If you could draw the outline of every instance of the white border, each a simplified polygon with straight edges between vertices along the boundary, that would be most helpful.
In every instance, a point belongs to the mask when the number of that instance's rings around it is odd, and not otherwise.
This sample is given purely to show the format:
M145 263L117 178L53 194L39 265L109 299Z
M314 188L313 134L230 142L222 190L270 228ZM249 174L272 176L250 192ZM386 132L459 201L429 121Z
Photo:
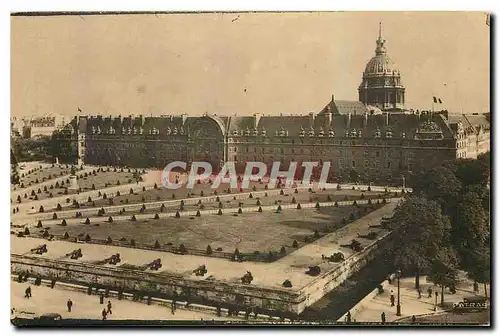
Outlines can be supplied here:
M474 10L496 12L500 2L484 0L443 2L428 0L423 0L411 2L398 0L374 0L326 1L315 0L299 1L290 0L281 2L265 0L242 1L216 0L207 1L199 0L167 1L153 0L129 1L115 1L89 0L77 2L60 1L26 1L18 0L10 2L5 1L0 4L1 12L1 74L0 78L2 91L2 126L4 131L0 133L1 138L0 143L2 156L6 162L9 156L10 107L10 13L24 11L212 11L216 10L233 11L283 11L354 10L358 11L383 10L395 11L426 10ZM1 256L2 267L1 288L10 292L9 241L8 224L9 220L6 216L2 221L4 229L2 233ZM0 202L2 213L10 217L10 210L9 203L10 195L8 163L1 164L0 182L3 187ZM1 301L2 326L1 330L10 334L16 332L7 318L10 307L10 296ZM296 329L264 330L258 329L259 334L269 334L279 332L305 333L307 329ZM343 333L343 330L314 330L312 332ZM168 330L169 333L196 332L192 330ZM221 329L213 330L207 329L198 331L213 333L220 333ZM125 329L106 330L106 333L113 332L125 332ZM491 93L496 99L498 90L495 86ZM499 117L497 117L493 129L498 129ZM237 331L249 333L257 330L246 329ZM377 329L376 332L381 334L389 331ZM500 209L495 199L493 208ZM155 330L154 333L163 333L167 330ZM495 42L498 42L498 35L494 34ZM134 330L133 333L140 333L144 330ZM495 135L495 145L500 141ZM497 192L496 178L493 186ZM83 331L71 329L71 333ZM59 332L53 329L44 332ZM455 332L456 328L446 332ZM100 333L105 330L93 331ZM496 55L492 62L497 59Z

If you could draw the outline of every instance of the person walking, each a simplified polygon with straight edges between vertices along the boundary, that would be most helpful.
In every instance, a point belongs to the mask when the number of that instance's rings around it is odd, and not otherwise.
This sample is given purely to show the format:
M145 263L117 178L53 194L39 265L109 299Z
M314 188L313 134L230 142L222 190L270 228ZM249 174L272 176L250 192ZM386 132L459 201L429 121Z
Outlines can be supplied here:
M430 286L427 291L428 293L428 298L432 298L432 289Z
M413 325L416 321L416 319L415 315L412 315L411 322Z
M351 314L349 310L346 316L346 322L349 323L351 322Z
M103 309L102 312L102 320L106 320L107 318L107 314L106 309Z
M100 304L104 304L104 295L102 294L100 294L99 298Z
M395 297L393 291L391 290L390 300L391 304L391 307L394 307L395 305Z
M422 297L422 291L420 287L417 289L418 295L418 299L421 299Z
M71 312L73 303L72 303L71 299L68 299L67 304L68 312Z
M30 286L26 288L25 293L25 298L26 298L30 299L28 298L32 297L31 291L31 287Z
M110 309L112 309L112 305L110 301L108 301L107 306L107 313L112 314L112 310Z
M381 320L382 324L385 324L386 320L386 316L385 312L382 312L381 315Z

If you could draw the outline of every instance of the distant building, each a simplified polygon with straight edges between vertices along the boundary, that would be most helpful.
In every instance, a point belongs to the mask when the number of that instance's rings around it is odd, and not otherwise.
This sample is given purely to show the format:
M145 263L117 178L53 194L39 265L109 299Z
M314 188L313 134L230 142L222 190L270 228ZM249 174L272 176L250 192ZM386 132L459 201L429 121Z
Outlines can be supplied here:
M420 170L458 158L475 158L480 154L490 150L490 121L487 115L449 115L447 111L417 111L405 109L405 89L401 81L401 74L388 55L380 31L375 55L368 63L363 73L359 93L359 101L345 101L332 98L321 111L300 116L227 116L206 115L198 117L189 117L185 115L154 117L123 117L79 116L72 121L73 131L68 133L76 144L78 158L86 163L143 167L163 167L171 161L209 161L216 170L226 161L236 161L238 171L243 171L246 161L265 162L270 168L273 161L281 161L281 170L287 169L290 162L317 161L321 164L327 161L331 163L330 171L334 177L340 177L345 180L354 173L362 181L378 183L386 182L401 183L403 176L408 178Z
M33 138L43 136L52 136L53 132L58 129L65 126L68 122L67 117L61 115L53 114L48 114L41 117L34 117L19 118L13 117L11 121L11 131L13 135L20 134L24 138Z

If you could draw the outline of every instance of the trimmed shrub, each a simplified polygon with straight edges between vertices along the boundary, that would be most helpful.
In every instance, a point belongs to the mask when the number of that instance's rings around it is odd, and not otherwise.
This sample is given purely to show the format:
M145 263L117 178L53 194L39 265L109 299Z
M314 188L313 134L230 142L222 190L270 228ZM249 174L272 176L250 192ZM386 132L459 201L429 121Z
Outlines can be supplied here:
M61 223L61 226L67 226L67 224L66 219L63 219Z
M297 240L294 240L292 244L293 249L294 248L298 248L299 246Z
M91 238L89 234L86 234L85 239L86 242L90 242L91 240Z
M282 284L283 287L290 288L292 287L292 285L291 281L287 279L288 280L285 280Z
M355 200L352 205L355 206L357 206L357 204L356 200Z
M159 215L157 212L154 217L154 219L160 219Z
M134 192L132 188L130 188L129 194L131 194L131 196Z
M112 242L112 238L109 236L108 235L106 242L107 244L111 244Z
M352 212L349 216L349 220L352 221L356 220L355 219L355 214L353 213Z
M103 199L107 199L107 196L105 192L102 196Z
M95 184L92 184L91 189L94 190L96 189ZM89 196L89 198L90 198L90 197Z
M337 190L341 190L342 188L340 184L337 185Z
M112 216L109 216L108 219L108 223L112 223L113 221L113 220Z
M364 193L362 193L360 197L360 199L364 199L365 197Z
M253 198L253 196L251 192L249 195L249 198Z
M158 189L158 186L155 182L154 187L154 189Z
M298 203L296 209L300 210L301 209L302 209L301 205L302 204Z
M262 210L263 212L262 207L259 206L258 211L258 212L262 212Z
M320 235L317 229L315 229L314 234L314 238L319 238L320 236Z
M52 219L55 220L58 218L56 213L53 213L53 215Z
M368 199L368 203L367 201L368 205L370 205L372 204L372 200L370 199Z
M317 209L321 208L320 207L320 206L319 202L316 202L315 207Z
M218 195L216 198L216 202L220 202L220 199Z
M30 232L28 227L26 227L24 231L24 235L30 235Z
M279 204L276 211L279 212L283 211L282 210L281 204L280 206Z
M134 239L131 239L130 242L130 246L135 246L136 244Z
M222 209L219 209L217 214L220 215L224 214L222 213Z
M187 250L184 244L182 242L179 246L178 250L182 253L187 253Z
M87 225L91 223L90 219L87 217L85 221L85 225L86 223Z
M286 250L285 246L282 246L280 250L280 254L286 254Z
M38 220L37 226L35 227L39 228L42 228L43 226L41 220Z
M44 211L44 207L42 206L40 206L39 211L41 213L45 212Z
M159 249L161 247L159 242L158 241L157 239L154 244L154 248Z
M196 217L200 217L201 215L200 211L198 210L197 209L196 216Z
M210 245L208 245L206 249L206 254L211 255L213 253L212 249Z
M136 216L134 215L131 216L131 221L136 221Z
M176 196L174 192L171 197L172 199L176 199Z
M387 202L388 201L384 198L382 201L382 204L386 204Z
M256 203L257 206L260 206L261 204L261 202L259 198Z
M121 195L121 194L118 190L116 193L116 197L122 196Z
M242 208L240 208L242 207L238 208L238 214L242 214Z
M68 232L65 232L63 236L64 239L69 239L69 235Z

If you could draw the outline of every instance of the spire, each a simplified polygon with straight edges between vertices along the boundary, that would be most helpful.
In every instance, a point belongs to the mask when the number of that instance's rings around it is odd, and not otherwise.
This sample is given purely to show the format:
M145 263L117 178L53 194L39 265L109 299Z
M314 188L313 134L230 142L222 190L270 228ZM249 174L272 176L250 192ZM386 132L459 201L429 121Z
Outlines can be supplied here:
M376 42L377 46L375 51L377 56L378 55L384 54L386 53L385 42L386 42L382 37L382 22L379 22L379 34L378 38Z

